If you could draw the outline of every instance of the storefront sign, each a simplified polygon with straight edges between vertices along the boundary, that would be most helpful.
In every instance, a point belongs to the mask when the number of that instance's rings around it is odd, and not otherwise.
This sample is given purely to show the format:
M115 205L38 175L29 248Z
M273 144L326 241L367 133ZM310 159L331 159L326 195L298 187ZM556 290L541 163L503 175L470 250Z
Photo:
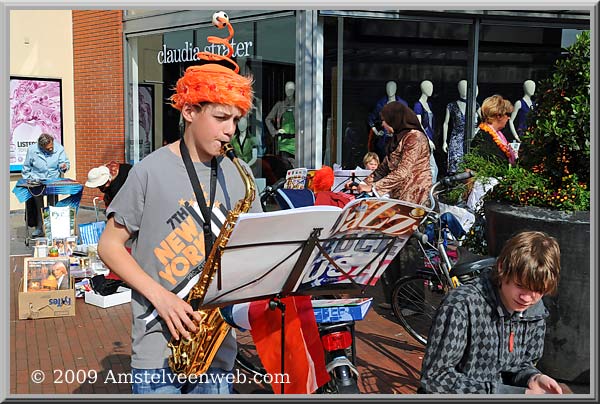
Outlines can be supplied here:
M161 50L157 53L157 60L159 64L164 64L185 62L198 61L197 53L200 52L200 48L192 46L192 43L186 41L183 48L168 49L166 45L163 45ZM233 48L233 57L245 57L250 56L250 49L253 45L252 41L237 42L232 38L230 43ZM226 54L227 49L224 45L210 44L204 47L203 51L221 55Z

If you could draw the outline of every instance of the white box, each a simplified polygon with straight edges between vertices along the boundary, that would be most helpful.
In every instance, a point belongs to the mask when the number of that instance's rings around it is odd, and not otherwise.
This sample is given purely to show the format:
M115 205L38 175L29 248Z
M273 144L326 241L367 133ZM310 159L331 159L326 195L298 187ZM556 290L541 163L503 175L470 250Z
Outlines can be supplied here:
M85 292L85 302L102 308L106 308L122 304L129 303L131 300L131 289L120 286L119 287L116 292L110 295L104 296L98 294L94 292Z

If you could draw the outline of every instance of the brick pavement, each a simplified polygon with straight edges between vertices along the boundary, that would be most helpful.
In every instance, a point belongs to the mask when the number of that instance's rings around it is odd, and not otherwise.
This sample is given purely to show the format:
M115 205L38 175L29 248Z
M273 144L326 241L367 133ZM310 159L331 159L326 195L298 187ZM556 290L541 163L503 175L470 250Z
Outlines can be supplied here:
M11 289L10 330L10 394L130 394L130 385L123 383L105 383L111 375L130 372L130 321L131 315L130 306L126 304L104 309L87 304L81 299L76 299L76 315L69 317L29 320L18 320L17 291L22 272L24 256L10 256ZM386 394L415 393L423 348L403 332L401 326L372 308L364 321L357 322L357 362L361 377L359 387L364 394ZM90 370L96 371L97 379L94 383L89 382L57 383L79 375L80 379ZM29 375L36 369L44 371L46 379L43 383L35 384ZM257 386L251 384L237 387L239 393L251 393ZM239 339L242 346L250 341L241 333Z

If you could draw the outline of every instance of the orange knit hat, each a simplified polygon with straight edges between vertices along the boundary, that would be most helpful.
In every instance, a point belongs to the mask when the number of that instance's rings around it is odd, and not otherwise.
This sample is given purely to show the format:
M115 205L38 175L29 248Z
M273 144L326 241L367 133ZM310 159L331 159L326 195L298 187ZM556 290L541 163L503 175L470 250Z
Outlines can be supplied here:
M213 14L213 24L220 29L227 27L229 31L229 35L226 39L212 36L206 37L209 43L224 45L228 50L227 54L223 55L214 54L209 52L198 52L198 58L207 61L226 61L232 64L233 69L214 63L208 63L197 66L191 66L186 69L184 76L179 79L176 85L176 93L172 95L170 99L174 108L181 110L184 104L198 104L202 102L207 102L235 106L241 110L244 116L252 107L253 93L252 86L253 78L239 75L239 67L230 57L233 53L233 49L229 41L233 38L234 31L225 12L221 12Z

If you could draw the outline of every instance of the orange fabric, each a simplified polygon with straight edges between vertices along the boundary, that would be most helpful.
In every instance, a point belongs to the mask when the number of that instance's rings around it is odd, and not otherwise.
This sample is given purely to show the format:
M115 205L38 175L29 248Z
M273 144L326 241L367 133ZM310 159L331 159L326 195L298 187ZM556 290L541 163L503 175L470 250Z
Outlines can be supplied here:
M330 191L334 183L334 173L332 168L328 166L324 166L316 171L311 184L311 188L315 194L322 191Z
M212 36L207 37L208 42L226 46L228 52L224 55L219 55L206 52L200 52L196 55L202 60L209 61L226 61L234 66L234 70L218 64L210 63L198 66L191 66L187 68L183 76L177 81L175 94L171 96L172 106L180 111L186 103L192 105L207 102L235 106L241 109L243 116L249 111L252 105L253 96L252 83L252 77L245 77L238 74L239 66L230 58L233 52L233 48L229 42L233 36L234 31L229 21L218 19L229 29L229 35L226 39Z
M285 340L284 344L285 360L283 373L281 367L281 313L280 309L270 310L268 306L269 300L262 300L250 303L248 316L251 326L251 333L259 356L267 372L272 375L284 374L289 376L289 383L284 383L284 394L311 394L319 387L328 382L330 378L325 366L325 360L324 353L311 303L310 296L298 296L280 299L285 305ZM272 383L272 387L275 394L281 394L281 383Z

